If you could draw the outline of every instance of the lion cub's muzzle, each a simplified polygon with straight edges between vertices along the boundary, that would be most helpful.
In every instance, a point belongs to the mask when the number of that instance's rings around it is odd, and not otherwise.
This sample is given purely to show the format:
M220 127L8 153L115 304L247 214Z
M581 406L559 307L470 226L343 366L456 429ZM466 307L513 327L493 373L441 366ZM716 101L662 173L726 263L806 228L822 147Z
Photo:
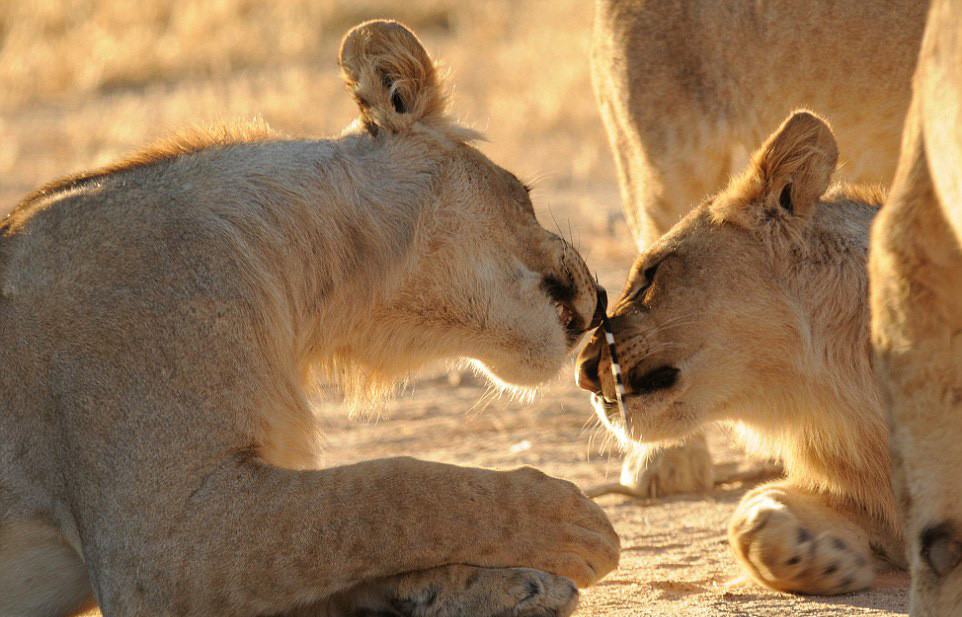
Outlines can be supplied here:
M578 355L576 369L576 382L579 387L600 396L605 397L601 379L600 366L605 347L605 343L602 332L596 332Z
M599 329L577 357L576 382L578 386L601 397L607 403L612 403L616 400L615 385L610 375L611 368L603 333ZM678 379L679 369L670 365L657 364L647 367L642 363L632 366L629 358L622 358L622 369L625 373L626 396L635 396L648 394L673 387Z

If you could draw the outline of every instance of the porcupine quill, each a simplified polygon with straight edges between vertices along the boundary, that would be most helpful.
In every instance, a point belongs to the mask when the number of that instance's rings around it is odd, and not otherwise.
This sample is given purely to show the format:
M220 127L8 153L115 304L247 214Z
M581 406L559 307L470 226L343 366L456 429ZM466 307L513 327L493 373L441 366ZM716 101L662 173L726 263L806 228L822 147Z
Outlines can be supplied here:
M624 423L626 435L631 436L631 427L629 415L624 401L625 391L623 383L622 372L618 359L613 332L607 315L603 314L601 322L609 352L611 361L611 370L615 384L616 399L617 405L622 416Z

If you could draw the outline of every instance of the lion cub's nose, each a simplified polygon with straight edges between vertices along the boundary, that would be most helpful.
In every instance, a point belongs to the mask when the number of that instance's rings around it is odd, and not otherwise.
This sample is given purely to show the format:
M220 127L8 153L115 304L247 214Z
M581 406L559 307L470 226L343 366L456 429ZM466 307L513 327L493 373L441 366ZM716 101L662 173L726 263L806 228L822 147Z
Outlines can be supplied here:
M601 325L602 319L606 312L607 308L607 294L604 288L596 284L597 300L596 308L587 329L592 329Z
M599 371L599 362L600 362L603 340L599 333L595 333L589 342L578 356L576 375L576 384L581 388L597 394L602 394L602 389L600 384Z

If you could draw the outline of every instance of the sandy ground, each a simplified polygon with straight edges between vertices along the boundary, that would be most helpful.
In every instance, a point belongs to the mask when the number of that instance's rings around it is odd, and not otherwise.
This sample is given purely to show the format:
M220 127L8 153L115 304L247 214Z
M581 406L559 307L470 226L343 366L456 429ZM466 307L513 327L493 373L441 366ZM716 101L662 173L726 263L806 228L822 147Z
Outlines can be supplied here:
M542 224L572 239L613 295L617 294L635 251L621 216L615 173L591 94L587 57L591 4L577 0L458 2L454 0L358 0L353 2L193 0L131 4L121 0L28 2L0 1L0 214L35 187L60 175L103 164L179 127L225 118L261 116L277 129L296 135L331 135L349 122L354 109L342 89L334 60L338 38L354 23L370 17L393 16L412 24L430 51L450 69L455 113L489 137L482 147L493 159L535 184L534 200ZM594 423L586 396L573 385L571 365L531 403L500 399L469 372L454 386L446 374L414 383L374 418L351 419L335 394L318 401L317 408L327 439L322 466L402 454L466 465L501 467L534 465L587 487L617 479L620 461ZM741 580L725 540L725 524L747 486L723 486L706 496L640 501L614 495L598 498L622 536L622 567L583 595L580 615L891 615L907 613L907 575L884 573L872 591L828 599L773 594ZM727 468L751 465L720 430L712 434L716 463Z
M578 614L611 617L650 615L665 616L906 615L908 576L902 573L884 573L872 591L831 598L800 597L766 591L742 579L726 544L726 523L748 486L732 485L719 487L707 496L690 496L644 501L614 495L598 498L621 535L623 549L620 568L593 588L584 591ZM488 389L469 376L459 386L451 386L445 376L416 383L402 397L391 402L378 419L348 420L338 402L322 402L317 405L329 438L324 464L339 464L359 461L374 455L416 454L420 457L459 464L498 467L533 465L587 487L617 480L620 461L605 448L605 439L595 426L588 403L566 374L544 389L536 401L527 404L486 397ZM717 466L727 470L752 466L721 430L710 435Z

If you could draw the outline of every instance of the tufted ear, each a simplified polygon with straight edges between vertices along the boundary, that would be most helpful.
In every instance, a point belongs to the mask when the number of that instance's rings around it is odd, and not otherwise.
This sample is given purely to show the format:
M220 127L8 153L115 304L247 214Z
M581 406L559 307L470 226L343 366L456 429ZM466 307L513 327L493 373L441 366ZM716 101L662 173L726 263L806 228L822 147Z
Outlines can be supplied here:
M827 189L838 160L838 151L835 137L827 122L815 114L807 111L795 111L753 156L755 169L761 181L764 200L769 203L777 202L779 206L792 214L807 216L812 210L813 206Z
M342 40L339 56L339 61L345 81L360 109L363 120L369 131L375 134L380 128L395 133L404 131L416 122L444 118L445 100L434 64L413 32L398 22L386 20L374 20L360 24L349 31Z

